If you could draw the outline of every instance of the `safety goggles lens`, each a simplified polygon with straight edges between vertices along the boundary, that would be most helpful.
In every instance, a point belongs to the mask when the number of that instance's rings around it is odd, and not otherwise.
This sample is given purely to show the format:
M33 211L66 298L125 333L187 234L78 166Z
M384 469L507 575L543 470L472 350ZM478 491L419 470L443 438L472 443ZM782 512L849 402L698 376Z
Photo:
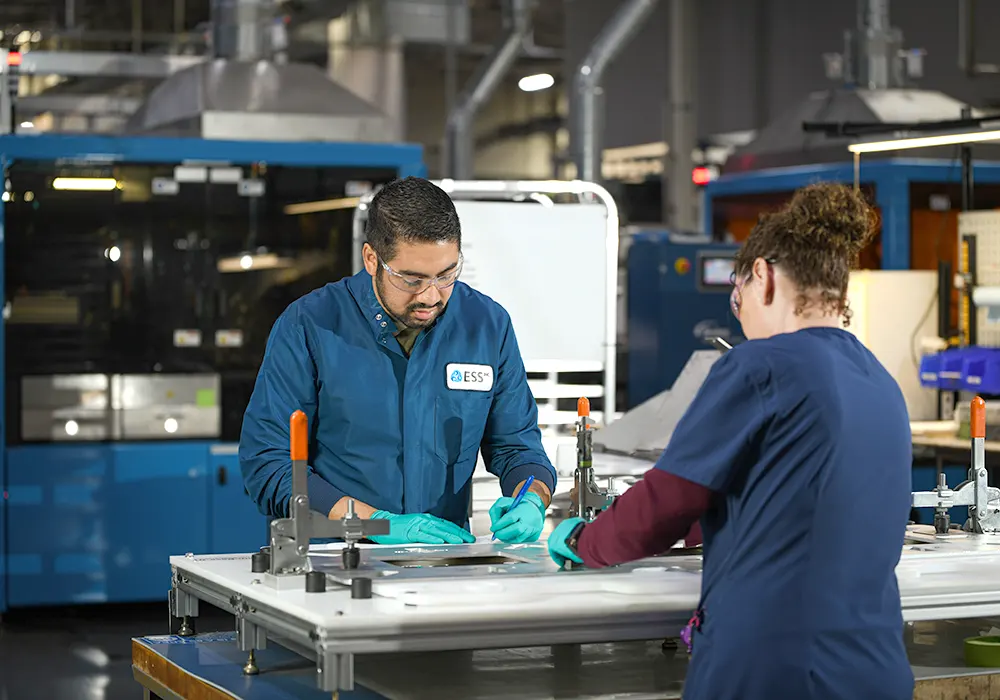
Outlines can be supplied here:
M431 286L435 286L440 290L447 289L454 285L461 273L464 261L461 257L455 268L446 273L433 278L418 276L403 275L392 270L386 263L382 263L391 284L399 290L412 295L420 294Z

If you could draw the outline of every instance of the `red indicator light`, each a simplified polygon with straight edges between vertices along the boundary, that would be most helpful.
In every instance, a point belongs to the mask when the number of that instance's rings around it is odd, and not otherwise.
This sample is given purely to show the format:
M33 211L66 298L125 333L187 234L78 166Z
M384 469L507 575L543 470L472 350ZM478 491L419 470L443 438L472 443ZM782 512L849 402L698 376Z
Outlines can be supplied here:
M704 185L712 180L712 174L709 168L701 166L703 167L697 167L692 170L692 180L695 185Z

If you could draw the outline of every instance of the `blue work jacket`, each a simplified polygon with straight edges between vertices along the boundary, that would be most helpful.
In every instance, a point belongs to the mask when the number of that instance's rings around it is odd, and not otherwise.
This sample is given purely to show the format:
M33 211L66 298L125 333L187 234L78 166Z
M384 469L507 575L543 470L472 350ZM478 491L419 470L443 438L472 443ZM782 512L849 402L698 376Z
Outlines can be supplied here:
M498 477L506 495L531 474L554 490L556 474L542 446L535 401L530 390L509 315L497 302L457 281L445 311L433 326L419 334L407 359L394 335L396 326L377 300L369 273L363 272L313 291L291 304L274 324L244 418L238 453L247 491L264 515L287 516L291 487L289 416L299 408L308 415L310 431L309 496L312 509L326 514L341 497L348 496L390 513L428 513L467 526L472 478L480 449L487 469Z

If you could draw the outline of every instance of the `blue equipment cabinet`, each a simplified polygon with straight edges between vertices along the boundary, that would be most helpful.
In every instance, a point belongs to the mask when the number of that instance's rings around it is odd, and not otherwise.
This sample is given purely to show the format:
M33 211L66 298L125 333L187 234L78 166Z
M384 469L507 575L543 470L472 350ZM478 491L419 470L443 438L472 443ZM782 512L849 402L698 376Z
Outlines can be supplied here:
M739 326L730 309L731 275L734 255L739 246L680 236L662 231L642 231L632 236L627 258L628 409L671 387L693 351L710 348L709 339L719 336L733 340L740 335Z
M267 521L244 491L235 444L203 439L52 442L13 444L7 438L15 419L5 411L0 423L0 486L0 613L12 606L165 599L170 585L168 556L187 552L226 553L254 551L267 541ZM394 144L208 141L202 139L52 135L24 136L0 135L0 168L6 170L20 163L55 163L98 168L130 164L167 166L189 162L265 167L350 169L361 180L369 179L373 171L389 171L399 177L427 175L420 145ZM0 202L0 276L6 268L5 251L13 231L4 231L6 205ZM6 332L0 336L0 366L8 365ZM6 374L0 372L0 394L5 392ZM324 195L324 183L317 180L317 195Z

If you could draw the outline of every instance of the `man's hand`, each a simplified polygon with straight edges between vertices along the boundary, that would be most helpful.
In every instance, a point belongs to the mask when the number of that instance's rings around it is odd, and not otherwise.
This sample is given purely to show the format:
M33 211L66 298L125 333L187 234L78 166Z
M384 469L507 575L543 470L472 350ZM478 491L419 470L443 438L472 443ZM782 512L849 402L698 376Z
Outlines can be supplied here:
M511 508L515 498L502 497L496 501L489 511L491 522L491 530L499 540L508 543L536 542L543 529L546 508L540 496L533 491L529 491L516 507Z
M377 544L452 544L471 543L476 540L470 532L453 523L429 514L393 514L380 510L373 512L370 519L387 519L390 523L390 534L370 537Z

